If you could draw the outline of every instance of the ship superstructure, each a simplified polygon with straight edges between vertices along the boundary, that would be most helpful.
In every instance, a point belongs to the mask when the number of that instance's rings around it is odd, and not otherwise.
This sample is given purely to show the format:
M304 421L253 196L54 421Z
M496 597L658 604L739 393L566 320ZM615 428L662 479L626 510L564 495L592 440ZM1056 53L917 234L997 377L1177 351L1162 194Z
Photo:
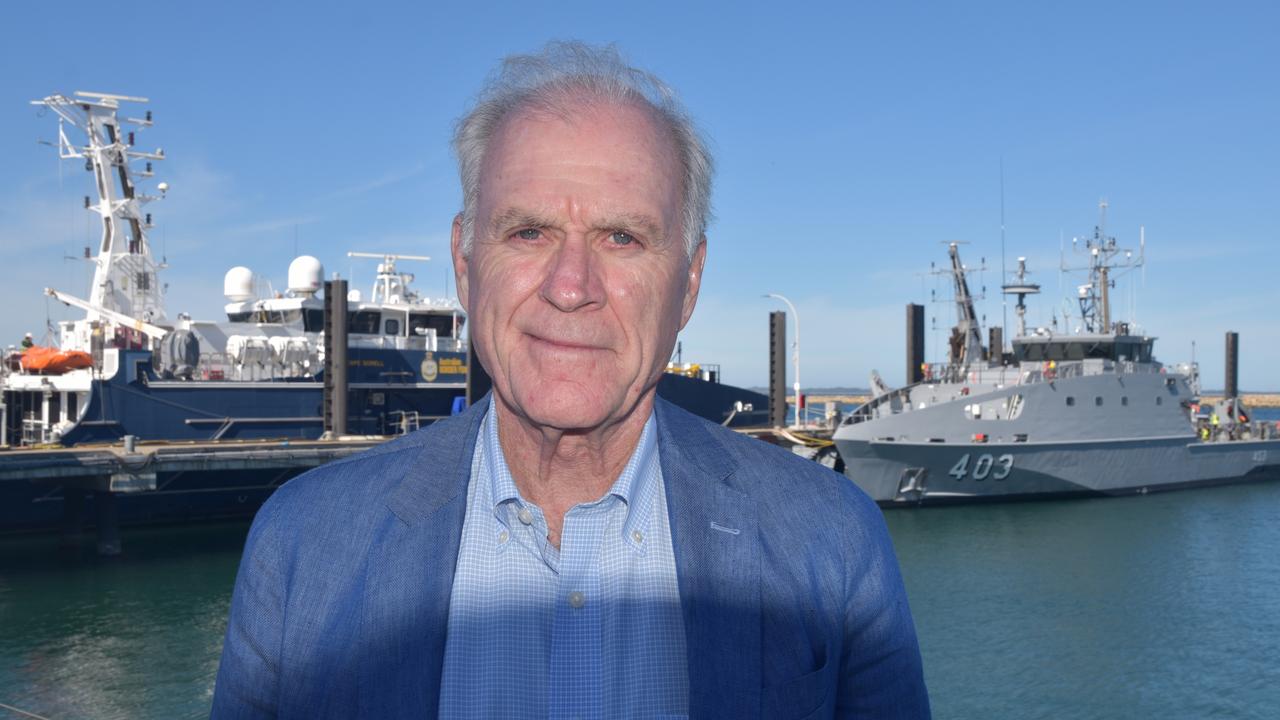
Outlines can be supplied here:
M324 334L323 266L315 257L300 256L289 265L287 290L275 292L247 267L233 267L224 277L225 318L199 321L184 313L168 315L159 273L165 266L153 257L147 235L153 219L143 206L164 197L170 188L162 181L151 194L138 184L154 177L154 163L164 159L164 150L136 150L137 133L154 126L150 110L138 117L122 117L123 105L147 103L146 98L79 92L72 97L57 94L34 102L59 116L59 158L82 161L93 176L97 199L85 198L85 208L101 219L102 233L98 248L85 248L95 270L86 298L49 287L47 295L85 312L81 318L59 323L58 348L35 348L86 358L85 363L33 367L31 350L9 354L0 373L0 445L75 444L116 440L128 434L147 440L211 440L318 437L323 429ZM429 259L418 255L349 253L351 257L377 258L376 279L367 300L356 290L348 296L349 428L355 434L389 434L449 415L465 395L467 372L466 316L455 299L424 297L412 288L413 276L397 264Z
M982 348L980 331L973 331L973 313L956 244L950 246L959 321L953 335L948 362L927 366L924 379L901 388L881 392L848 416L833 435L848 476L880 503L887 505L1098 494L1131 494L1196 485L1280 477L1280 445L1273 426L1252 422L1238 398L1227 398L1217 407L1201 402L1197 367L1193 363L1166 367L1154 357L1155 338L1111 317L1110 294L1117 273L1142 265L1144 252L1125 251L1105 232L1105 203L1102 218L1091 237L1073 244L1088 260L1088 282L1078 287L1079 325L1071 332L1025 325L1025 298L1040 291L1029 279L1024 257L1014 278L1002 288L1017 299L1018 331L1009 354L999 347Z

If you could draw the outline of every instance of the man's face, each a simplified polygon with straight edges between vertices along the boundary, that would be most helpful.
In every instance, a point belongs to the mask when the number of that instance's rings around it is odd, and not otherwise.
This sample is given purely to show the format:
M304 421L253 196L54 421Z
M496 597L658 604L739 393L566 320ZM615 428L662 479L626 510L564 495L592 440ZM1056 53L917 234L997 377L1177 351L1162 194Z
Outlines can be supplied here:
M643 110L630 106L586 102L568 119L524 111L508 119L491 140L481 170L473 246L469 257L461 256L459 220L454 222L453 251L459 296L471 319L473 345L492 377L499 401L536 425L568 430L596 429L626 417L662 374L678 334L695 308L706 244L700 244L691 263L682 244L680 168L670 141Z

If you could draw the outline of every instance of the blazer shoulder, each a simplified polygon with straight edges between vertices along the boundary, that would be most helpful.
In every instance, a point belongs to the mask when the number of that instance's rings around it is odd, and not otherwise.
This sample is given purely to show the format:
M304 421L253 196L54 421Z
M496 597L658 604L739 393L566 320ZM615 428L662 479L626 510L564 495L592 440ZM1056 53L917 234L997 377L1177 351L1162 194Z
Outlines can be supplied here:
M260 521L329 525L347 522L366 511L381 510L410 474L417 478L444 473L447 465L450 472L474 437L478 409L474 406L465 413L438 421L418 431L340 460L333 461L307 471L284 483L264 504L258 515Z
M845 476L776 445L718 425L661 400L660 422L665 420L668 428L666 440L681 445L682 452L712 474L727 476L732 487L764 503L779 502L812 506L815 512L853 512L864 518L871 514L878 518L881 512L870 497Z

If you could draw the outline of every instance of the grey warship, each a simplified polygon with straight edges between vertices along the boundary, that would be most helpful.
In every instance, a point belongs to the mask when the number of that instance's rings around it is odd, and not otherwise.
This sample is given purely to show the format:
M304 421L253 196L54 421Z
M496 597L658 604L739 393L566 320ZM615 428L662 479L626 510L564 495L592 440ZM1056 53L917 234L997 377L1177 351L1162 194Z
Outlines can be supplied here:
M1105 232L1105 203L1102 221L1080 246L1088 258L1088 283L1079 287L1080 324L1075 332L1058 332L1056 328L1026 328L1025 298L1040 289L1028 281L1024 257L1014 280L1002 290L1017 297L1018 330L1008 354L994 331L987 350L956 243L949 246L957 316L947 363L922 366L919 381L890 390L873 374L873 397L840 422L833 437L847 476L883 506L1104 495L1129 495L1207 485L1280 479L1280 437L1275 426L1254 421L1232 388L1215 406L1201 401L1197 365L1164 366L1152 354L1155 340L1125 322L1112 322L1109 305L1113 271L1141 264L1141 256L1122 249Z

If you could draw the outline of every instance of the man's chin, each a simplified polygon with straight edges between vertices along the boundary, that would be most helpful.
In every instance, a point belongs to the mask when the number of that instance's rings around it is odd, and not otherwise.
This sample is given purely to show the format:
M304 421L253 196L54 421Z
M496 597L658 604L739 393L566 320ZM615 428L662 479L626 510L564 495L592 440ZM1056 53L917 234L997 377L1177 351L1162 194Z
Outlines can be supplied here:
M515 390L506 402L518 414L526 418L536 426L572 432L579 431L589 431L617 421L634 409L634 403L623 390L605 392L573 382L543 381L524 391Z

